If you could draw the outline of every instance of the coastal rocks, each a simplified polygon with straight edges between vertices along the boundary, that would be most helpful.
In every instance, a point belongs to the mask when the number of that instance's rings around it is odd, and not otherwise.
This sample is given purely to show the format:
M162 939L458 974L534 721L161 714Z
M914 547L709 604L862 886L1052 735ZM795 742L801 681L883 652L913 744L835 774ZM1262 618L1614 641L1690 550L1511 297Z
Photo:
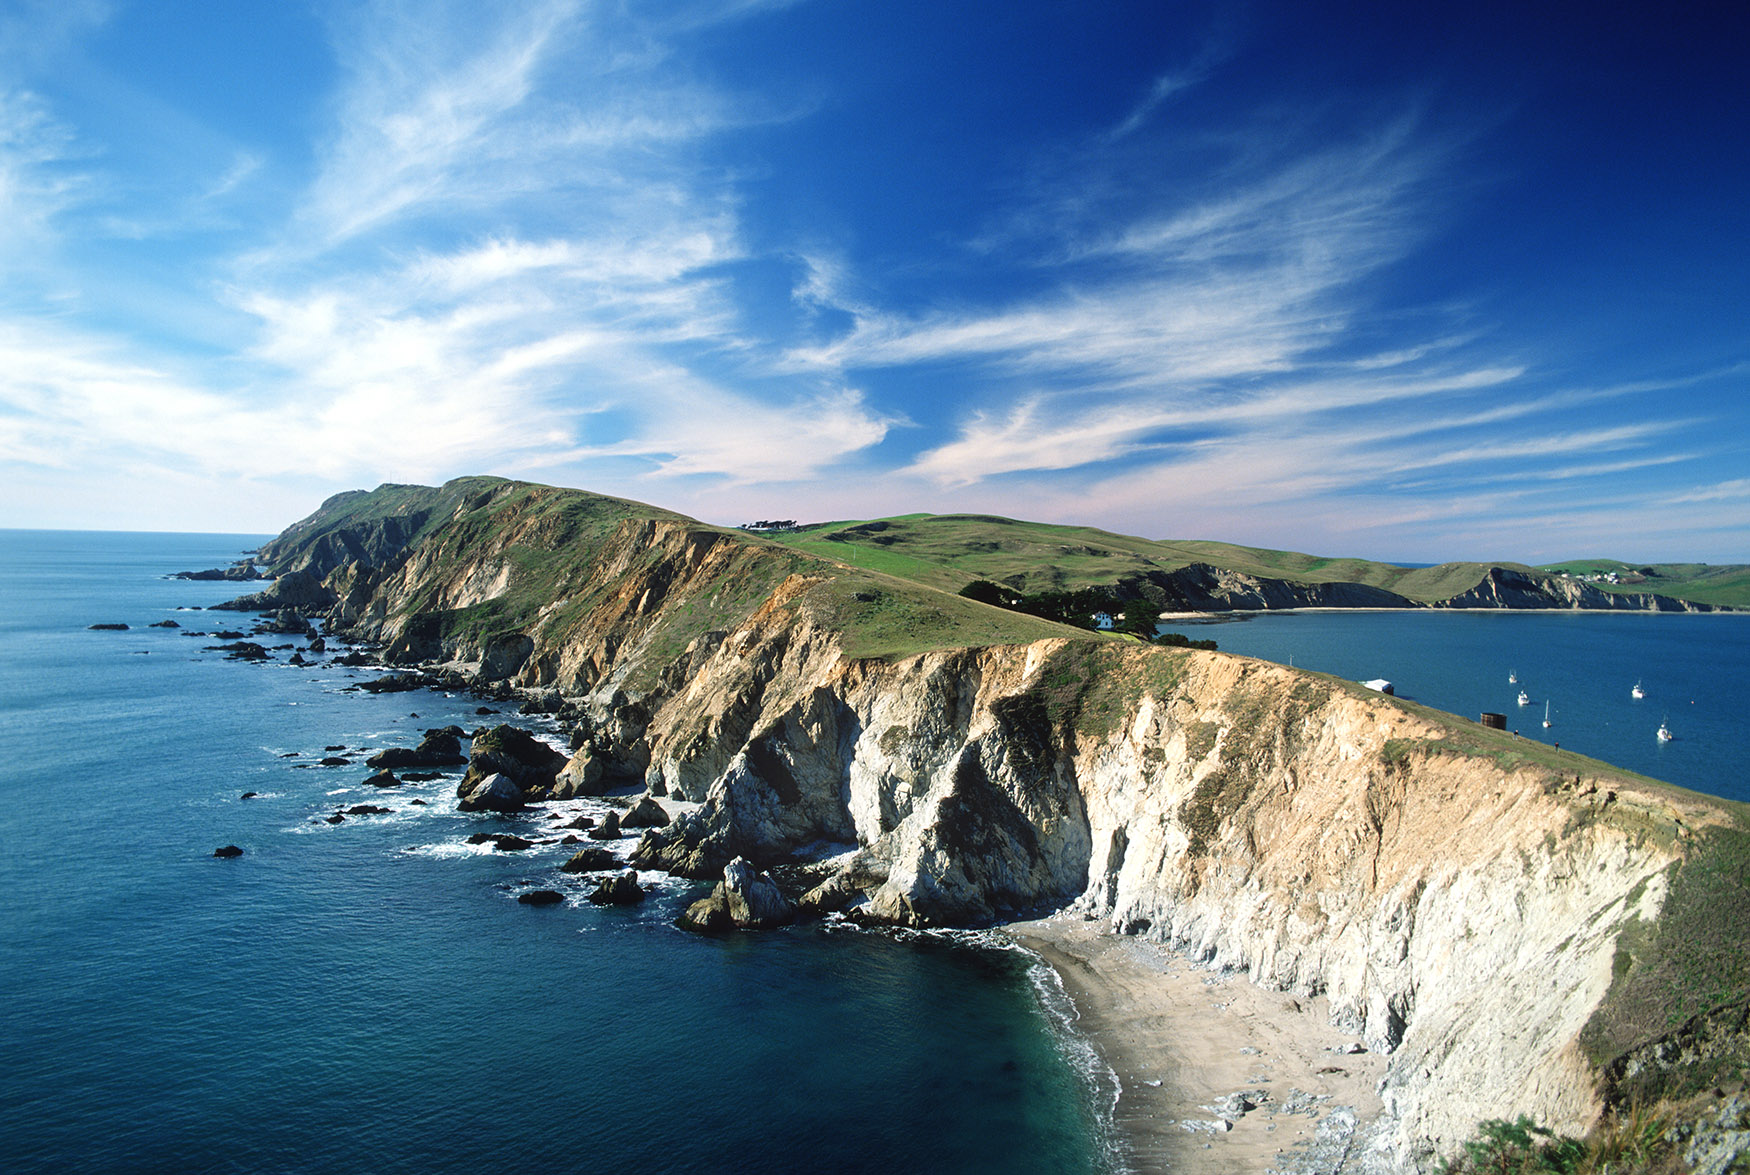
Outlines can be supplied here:
M590 748L586 747L575 752L558 772L551 793L553 799L568 799L584 796L599 796L605 794L609 789L603 762Z
M383 769L375 772L363 781L364 785L381 789L396 788L401 787L403 782L392 770Z
M429 767L457 766L469 761L460 750L461 729L455 727L428 729L418 746L414 748L397 747L387 748L374 754L367 759L367 765L382 768Z
M610 850L594 847L587 847L579 850L560 867L561 872L575 874L601 872L619 868L621 862Z
M107 623L96 623L87 626L88 630L93 631L128 631L130 626L126 623L111 622Z
M460 789L467 789L473 781L490 774L506 775L530 800L549 796L557 774L566 764L565 756L527 731L504 723L475 734L470 747L468 770Z
M154 628L177 629L181 627L179 623L172 619L167 619L155 622L148 626Z
M670 821L669 815L655 799L649 796L641 798L619 818L619 824L622 829L655 828L666 826Z
M248 581L266 578L251 560L245 559L225 568L219 568L196 571L184 571L172 573L167 578L188 581Z
M738 857L725 866L723 886L730 921L738 927L746 929L763 929L786 924L795 918L795 908L780 892L768 874L756 871L746 860Z
M758 872L744 859L737 857L724 867L724 880L716 885L708 896L691 904L675 923L682 928L705 933L714 933L734 929L768 929L788 924L796 918L797 908L784 897L768 874Z
M522 810L525 805L524 793L511 778L502 774L495 773L476 780L459 793L458 810L464 812L483 812L512 813Z
M357 683L355 688L373 694L403 692L407 692L424 688L427 682L420 674L408 672L393 672L378 678Z
M524 892L518 895L517 900L520 904L535 906L547 906L560 904L564 902L566 896L561 892L549 889L538 889Z
M609 840L618 839L625 835L621 830L620 819L617 812L610 811L606 815L599 826L588 828L586 835L593 840Z
M629 869L603 881L585 898L593 904L627 906L636 904L645 900L646 893L638 883L638 875L636 869Z
M264 591L212 605L215 609L239 611L269 611L292 608L308 611L328 608L337 601L336 593L311 572L300 570L281 575Z
M215 858L234 858L242 856L245 850L235 844L222 846L214 850L211 855Z
M521 852L533 847L535 842L513 834L498 834L483 832L473 834L467 838L468 843L474 845L492 843L497 851L506 852Z

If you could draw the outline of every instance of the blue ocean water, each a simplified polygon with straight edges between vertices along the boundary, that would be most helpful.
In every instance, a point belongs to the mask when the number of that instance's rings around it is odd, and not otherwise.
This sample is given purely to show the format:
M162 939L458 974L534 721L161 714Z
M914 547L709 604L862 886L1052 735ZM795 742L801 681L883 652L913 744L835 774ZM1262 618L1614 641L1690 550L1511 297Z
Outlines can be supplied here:
M556 872L573 848L550 843L520 855L465 843L478 830L554 835L543 818L457 814L453 777L380 793L364 787L365 766L314 767L326 749L411 745L428 726L486 723L473 697L345 692L365 671L232 663L189 632L248 627L246 616L185 610L238 595L237 585L165 580L167 572L223 565L264 536L0 532L0 1156L7 1172L892 1172L1098 1172L1113 1165L1099 1105L1110 1096L1053 1016L1061 1008L1041 969L1021 954L959 941L814 927L713 940L671 927L694 888L671 881L630 912L587 905L583 880ZM513 897L531 886L566 889L566 905L532 909ZM390 806L394 814L324 822L339 806ZM213 848L235 843L245 855L215 860Z
M1242 614L1211 622L1163 622L1162 630L1216 640L1221 650L1359 680L1388 679L1398 695L1475 720L1483 712L1502 713L1519 736L1543 741L1701 792L1750 802L1750 614L1417 611L1318 611ZM1655 738L1662 721L1676 736L1667 743ZM1643 685L1644 699L1631 697L1637 681ZM1551 726L1542 727L1547 702ZM1517 704L1523 690L1529 704Z

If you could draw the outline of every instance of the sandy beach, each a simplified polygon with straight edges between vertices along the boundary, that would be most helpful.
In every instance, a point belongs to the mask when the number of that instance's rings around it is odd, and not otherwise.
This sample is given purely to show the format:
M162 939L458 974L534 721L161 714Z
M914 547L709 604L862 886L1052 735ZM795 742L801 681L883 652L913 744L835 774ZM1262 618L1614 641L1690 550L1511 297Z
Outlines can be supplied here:
M1121 1090L1114 1118L1128 1166L1139 1175L1161 1172L1190 1175L1332 1170L1360 1137L1355 1125L1369 1122L1381 1108L1375 1089L1386 1059L1361 1049L1360 1039L1330 1027L1326 999L1305 999L1256 987L1243 976L1209 971L1161 944L1107 933L1102 922L1085 920L1077 913L1005 926L1006 933L1054 967L1078 1013L1077 1027L1116 1074Z

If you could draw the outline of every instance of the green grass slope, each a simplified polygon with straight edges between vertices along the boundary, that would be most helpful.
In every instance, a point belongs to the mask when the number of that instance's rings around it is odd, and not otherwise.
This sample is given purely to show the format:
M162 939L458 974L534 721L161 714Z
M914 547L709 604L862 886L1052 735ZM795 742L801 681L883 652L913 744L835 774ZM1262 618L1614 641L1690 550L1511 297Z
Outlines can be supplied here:
M1565 572L1576 577L1616 574L1621 583L1594 582L1593 586L1607 592L1624 593L1652 593L1717 606L1750 608L1750 565L1733 564L1679 563L1633 564L1614 559L1595 558L1569 560L1540 567L1538 571L1553 575Z
M1171 572L1199 562L1261 577L1304 583L1349 582L1382 588L1421 602L1443 600L1477 585L1492 565L1530 572L1523 564L1450 563L1430 568L1406 568L1358 558L1331 558L1209 541L1157 541L1085 527L1037 523L987 515L917 515L828 523L770 536L790 548L954 591L975 579L999 580L1028 593L1105 586L1154 571Z

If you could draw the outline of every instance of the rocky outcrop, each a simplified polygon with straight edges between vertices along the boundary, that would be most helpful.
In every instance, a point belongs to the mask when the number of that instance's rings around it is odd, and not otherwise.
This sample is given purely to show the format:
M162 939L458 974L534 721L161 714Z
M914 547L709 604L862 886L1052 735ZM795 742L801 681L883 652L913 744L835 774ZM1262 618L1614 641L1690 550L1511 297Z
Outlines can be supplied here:
M523 796L530 799L546 798L550 793L558 772L566 762L565 756L525 730L504 723L477 733L471 741L468 770L458 789L458 795L466 794L479 780L496 775L509 779Z
M501 774L488 774L464 785L465 790L459 792L458 810L465 812L486 812L509 813L522 810L526 804L524 793L511 778Z
M335 602L336 594L312 571L300 569L281 574L265 591L212 605L212 608L239 611L275 611L287 608L308 611L327 608Z

